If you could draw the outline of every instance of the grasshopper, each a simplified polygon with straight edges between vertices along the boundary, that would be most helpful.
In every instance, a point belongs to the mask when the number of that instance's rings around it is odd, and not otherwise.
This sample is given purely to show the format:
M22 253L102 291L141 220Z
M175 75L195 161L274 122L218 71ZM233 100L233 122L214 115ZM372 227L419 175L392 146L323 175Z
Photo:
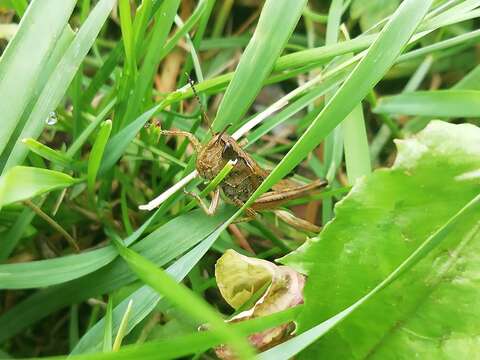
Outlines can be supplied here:
M233 168L214 192L209 206L195 193L186 193L196 199L206 214L213 215L218 205L220 196L220 187L224 194L234 205L241 207L268 176L269 172L263 169L240 145L237 141L226 132L228 126L223 131L215 133L210 129L212 137L206 144L202 144L192 133L178 130L160 130L162 135L184 136L192 145L197 155L196 168L201 177L207 180L212 180L224 167L229 161L235 163ZM255 218L257 211L274 209L286 202L301 197L326 186L327 182L323 180L316 180L304 186L285 179L274 185L270 191L263 194L246 210L247 216L246 221ZM301 227L310 231L319 231L318 227L304 220L296 218L284 212L275 212L281 219L294 226ZM195 95L198 99L193 83L190 79L189 81ZM203 117L208 121L208 117L202 107Z

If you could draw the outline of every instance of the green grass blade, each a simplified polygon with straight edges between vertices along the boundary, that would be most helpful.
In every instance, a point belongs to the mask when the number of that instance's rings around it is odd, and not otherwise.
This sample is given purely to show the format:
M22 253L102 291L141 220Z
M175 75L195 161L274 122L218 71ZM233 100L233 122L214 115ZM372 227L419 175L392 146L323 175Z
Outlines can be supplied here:
M0 93L4 94L0 99L0 107L2 111L2 128L0 132L0 154L4 150L23 113L28 107L35 88L36 81L41 75L55 45L62 34L75 5L76 0L56 0L50 1L34 0L30 5L22 19L17 33L9 43L0 60ZM15 96L6 96L6 94L15 94Z
M20 289L44 287L66 282L95 271L111 262L116 256L115 250L111 247L107 247L100 249L80 254L61 257L52 259L42 260L24 263L0 264L0 289Z
M214 130L220 130L230 123L236 124L244 115L254 100L264 81L271 72L276 61L293 31L301 15L306 2L305 0L292 1L286 0L267 0L264 5L254 34L243 54L218 110L213 126Z
M345 161L348 179L350 184L354 184L357 178L367 175L371 172L371 164L369 148L362 106L358 105L354 109L346 118L342 124L344 140Z
M81 148L85 143L90 135L92 134L95 129L106 117L110 112L115 104L116 100L117 99L113 99L112 101L107 104L104 108L82 132L75 140L66 152L67 156L74 156Z
M137 9L134 21L133 22L133 27L134 37L133 44L136 44L136 54L139 51L142 43L142 37L143 37L148 24L148 19L149 21L152 8L152 0L142 0L141 4Z
M69 168L73 167L73 161L70 157L65 154L51 148L31 138L21 140L27 146L29 150L50 161L53 163Z
M420 91L400 94L381 98L374 112L384 114L396 114L439 117L476 117L480 116L480 91L472 90L440 90L436 91Z
M112 128L112 124L111 120L107 120L102 124L100 125L100 129L93 145L92 149L88 163L87 178L88 189L90 194L93 195L94 193L94 189L98 171L104 154L105 147L107 143Z
M163 270L137 253L127 248L119 240L114 240L119 253L128 264L131 269L138 275L140 279L164 296L173 304L197 320L208 323L217 334L224 339L226 343L230 344L236 352L237 356L242 359L250 359L254 357L250 346L248 342L228 325L224 321L205 301L182 284L178 284L174 279Z
M110 295L107 303L107 307L106 311L104 328L103 341L103 352L108 352L112 351L112 321L113 303L113 299Z
M341 126L337 126L333 131L326 136L323 147L324 149L324 154L323 158L326 171L326 179L330 184L336 176L337 171L342 161L343 155L343 134ZM343 0L333 0L331 3L328 16L325 42L326 46L338 43L339 30L343 9ZM326 198L322 204L322 222L325 224L333 217L333 203L331 198ZM328 102L332 97L337 89L332 89L332 92L326 94L325 102ZM333 66L335 65L335 59L328 65Z
M126 330L128 326L128 323L133 303L131 299L128 303L127 308L122 317L120 324L112 349L112 351L117 351L120 349L122 341L126 334Z
M122 38L124 46L125 52L126 66L130 71L134 71L136 67L134 43L133 44L134 37L132 21L131 16L131 9L129 0L119 0L118 4L120 17L120 22L122 34Z
M18 166L11 169L5 174L0 177L0 207L23 200L26 200L53 190L65 188L75 184L79 181L70 176L56 171L31 167Z

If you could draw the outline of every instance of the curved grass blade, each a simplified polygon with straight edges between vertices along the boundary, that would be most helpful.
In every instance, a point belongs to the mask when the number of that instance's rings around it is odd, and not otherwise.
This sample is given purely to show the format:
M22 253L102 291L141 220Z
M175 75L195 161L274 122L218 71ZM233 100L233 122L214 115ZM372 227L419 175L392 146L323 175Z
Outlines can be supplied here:
M4 264L0 265L0 289L21 289L45 287L63 283L76 279L89 274L112 262L118 254L112 246L108 246L103 248L89 251L78 255L72 255L51 259L12 264ZM157 216L158 212L156 212L129 236L123 241L128 246L134 243L152 223Z
M59 151L53 149L41 143L34 139L28 138L21 141L27 146L29 150L46 159L53 163L64 167L71 168L73 167L73 159L67 155Z

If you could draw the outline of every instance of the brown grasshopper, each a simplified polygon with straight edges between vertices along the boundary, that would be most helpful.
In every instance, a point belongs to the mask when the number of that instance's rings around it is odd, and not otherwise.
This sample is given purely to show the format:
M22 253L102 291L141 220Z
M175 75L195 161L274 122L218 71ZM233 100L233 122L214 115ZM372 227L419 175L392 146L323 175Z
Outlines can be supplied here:
M236 140L226 133L226 129L218 133L213 133L212 139L207 144L202 144L192 133L176 130L161 130L161 134L186 137L192 145L197 155L196 168L201 177L211 181L224 167L229 161L233 161L235 165L228 175L224 178L220 185L214 192L210 206L206 205L202 199L195 193L187 193L195 198L208 216L214 214L219 202L221 188L226 197L235 205L241 207L267 177L269 173L258 165L256 161L246 152L242 148ZM260 196L247 211L247 220L256 217L256 211L274 209L286 202L303 196L326 186L327 182L323 180L317 180L305 185L301 185L289 180L281 180L269 191ZM318 227L304 220L296 218L283 212L275 212L286 222L295 226L305 228L310 231L319 231ZM198 98L193 84L190 80L194 93ZM204 111L204 117L208 119Z

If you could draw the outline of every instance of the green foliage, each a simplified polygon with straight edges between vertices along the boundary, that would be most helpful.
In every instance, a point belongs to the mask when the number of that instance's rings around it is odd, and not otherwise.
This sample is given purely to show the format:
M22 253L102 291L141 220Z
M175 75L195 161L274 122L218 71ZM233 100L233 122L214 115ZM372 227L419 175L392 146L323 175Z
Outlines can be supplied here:
M390 169L380 170L356 184L350 193L335 209L335 218L309 248L283 259L285 263L307 269L310 275L306 291L306 306L299 319L303 330L330 318L350 306L384 279L421 246L425 239L444 224L478 194L478 180L467 175L480 168L479 153L480 130L472 125L450 125L440 122L434 122L416 137L398 142L399 152L394 166ZM478 295L471 284L475 276L475 260L478 255L478 219L473 210L428 253L423 254L419 263L404 274L402 278L374 297L323 337L305 355L305 359L325 354L332 358L362 358L370 353L379 358L394 351L406 359L416 353L432 356L456 357L459 350L458 338L463 339L462 358L467 358L473 349L468 346L469 338L475 342L473 301Z
M251 358L246 338L260 340L273 328L298 322L300 331L293 338L257 356L261 359L397 357L474 358L478 294L475 285L479 201L478 127L480 70L476 50L480 1L410 0L329 1L99 0L0 0L1 32L7 28L16 32L0 40L0 170L0 357L75 356L82 359L133 358L213 358L213 348L226 343ZM252 312L253 319L226 325L222 320L235 314L222 297L213 266L222 255L234 253L257 264L278 259L308 273L305 305L265 316ZM198 201L187 198L178 184L206 199L227 176L238 174L232 161L208 183L194 177L195 155L185 138L161 135L160 129L189 131L201 141L232 124L228 130L269 175L242 210L223 203L211 218L198 209ZM328 177L329 188L282 204L296 215L326 227L311 239L269 211L261 211L253 221L243 223L245 207L287 175L300 184ZM282 303L283 278L278 287L262 280L259 288L243 290L250 278L239 265L231 276L242 281L230 291L241 294L242 310L272 295ZM159 207L150 213L144 205L165 192ZM198 332L198 325L209 321L214 327ZM396 154L393 137L400 138L397 159L391 166ZM196 97L187 77L195 79Z

